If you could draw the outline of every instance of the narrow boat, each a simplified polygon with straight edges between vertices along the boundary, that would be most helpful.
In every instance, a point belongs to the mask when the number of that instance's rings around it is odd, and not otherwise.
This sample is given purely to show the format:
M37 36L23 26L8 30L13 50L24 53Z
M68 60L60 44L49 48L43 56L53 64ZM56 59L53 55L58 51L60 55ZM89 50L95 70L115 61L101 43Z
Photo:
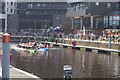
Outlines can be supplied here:
M37 49L26 49L26 51L34 52L41 51L47 51L49 49L47 48L41 48Z
M41 48L37 47L35 50L34 48L21 45L17 45L14 49L17 49L26 51L33 52L42 51L46 51L50 48Z

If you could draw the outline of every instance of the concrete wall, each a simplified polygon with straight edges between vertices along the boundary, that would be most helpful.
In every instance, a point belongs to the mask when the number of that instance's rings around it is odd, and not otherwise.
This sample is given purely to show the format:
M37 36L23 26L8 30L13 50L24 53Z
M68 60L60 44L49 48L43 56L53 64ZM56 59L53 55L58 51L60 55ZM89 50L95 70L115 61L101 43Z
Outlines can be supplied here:
M61 27L65 29L65 28L69 28L67 29L71 28L71 19L67 17L65 16L67 15L54 15L53 18L53 27L58 26L60 26L61 23Z
M68 3L72 3L79 2L119 2L119 0L67 0Z
M96 47L101 48L108 48L108 43L96 42L89 42L83 41L79 41L78 40L77 45L84 46ZM120 44L116 44L112 43L111 45L111 49L115 49L120 50ZM65 40L66 45L68 42L68 40Z
M0 32L2 32L2 19L0 19Z
M77 11L67 12L66 15L68 17L79 17L85 15L86 15L86 10L81 10Z
M86 14L90 14L89 13L92 15L104 15L105 13L109 13L113 11L117 10L116 7L117 2L113 2L111 3L111 7L109 8L107 8L107 2L103 2L99 3L99 6L97 6L95 2L91 2L89 7L90 8L86 10Z
M17 2L67 2L67 0L17 0Z
M19 16L15 14L12 14L8 16L8 30L11 31L15 31L15 29L18 29L19 25Z

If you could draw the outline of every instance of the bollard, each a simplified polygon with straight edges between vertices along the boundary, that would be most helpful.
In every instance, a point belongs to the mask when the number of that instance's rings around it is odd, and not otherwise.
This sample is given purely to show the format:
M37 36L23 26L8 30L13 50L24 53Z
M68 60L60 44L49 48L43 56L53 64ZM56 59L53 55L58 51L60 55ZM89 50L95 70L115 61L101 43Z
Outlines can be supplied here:
M3 45L3 52L2 55L3 53L2 60L2 78L5 79L9 79L9 71L10 57L10 35L8 33L4 33L6 34L3 34L3 41L2 39Z

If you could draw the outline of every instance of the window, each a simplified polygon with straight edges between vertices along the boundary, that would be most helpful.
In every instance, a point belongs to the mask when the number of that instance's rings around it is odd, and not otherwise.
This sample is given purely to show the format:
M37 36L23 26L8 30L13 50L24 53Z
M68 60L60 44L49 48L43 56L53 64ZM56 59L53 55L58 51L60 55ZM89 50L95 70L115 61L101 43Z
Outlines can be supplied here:
M115 15L113 16L109 16L109 24L112 28L116 28L117 25L118 27L119 23L119 15Z
M108 28L108 16L104 16L104 28Z
M14 10L15 15L16 14L16 10Z
M111 27L113 23L112 20L109 20L109 24Z
M28 8L30 8L30 4L28 4Z
M28 4L28 8L33 8L33 4Z
M33 8L33 4L32 5L31 3L30 8Z
M119 21L117 19L116 24L118 27L119 25Z
M96 6L99 6L101 4L98 2L96 2Z
M45 6L45 4L42 5Z
M13 5L13 2L11 2L11 5Z
M37 4L38 8L40 5L41 4Z
M117 2L116 6L118 10L119 8L119 4Z
M118 14L117 19L118 20L120 20L120 16Z
M113 20L117 20L117 16L113 16Z
M109 16L109 20L113 20L113 16Z
M111 8L111 3L107 3L107 8Z
M13 9L11 9L11 14L13 11Z
M49 7L52 7L52 3L49 3Z

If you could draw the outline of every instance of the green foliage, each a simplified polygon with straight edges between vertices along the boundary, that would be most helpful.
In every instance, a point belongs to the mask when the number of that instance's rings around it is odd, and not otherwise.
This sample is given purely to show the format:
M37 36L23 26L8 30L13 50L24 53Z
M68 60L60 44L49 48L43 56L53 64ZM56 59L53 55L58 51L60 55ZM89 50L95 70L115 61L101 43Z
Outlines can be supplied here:
M44 41L44 37L42 35L41 40L42 41Z
M51 42L54 42L54 35L51 35L49 38L50 43Z

